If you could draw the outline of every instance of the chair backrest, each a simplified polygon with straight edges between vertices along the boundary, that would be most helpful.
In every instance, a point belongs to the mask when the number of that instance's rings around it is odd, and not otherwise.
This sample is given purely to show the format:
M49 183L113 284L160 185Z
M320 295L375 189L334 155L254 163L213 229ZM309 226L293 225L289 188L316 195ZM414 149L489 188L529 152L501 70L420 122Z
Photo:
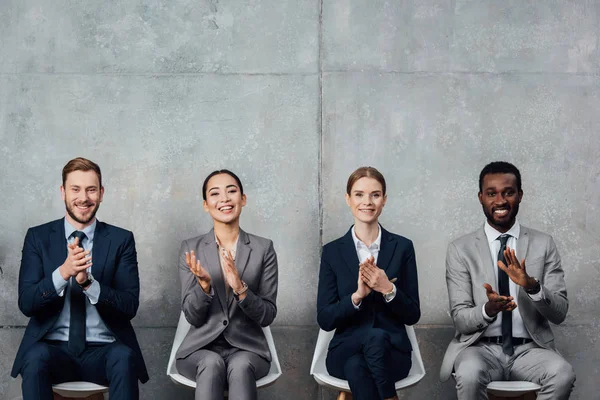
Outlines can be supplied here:
M175 361L177 351L188 333L191 326L188 321L187 321L183 312L181 312L170 355L167 368L167 375L174 381L180 384L195 388L195 382L180 375L177 370ZM257 387L262 387L267 386L273 383L281 376L282 372L270 327L263 327L262 329L268 344L272 359L269 373L264 377L257 381Z
M406 331L412 347L412 366L408 376L404 379L396 383L396 389L413 385L421 380L425 375L425 370L417 339L414 330L412 326L405 325ZM310 371L310 375L329 375L326 368L325 362L329 343L334 336L335 330L328 332L321 329L318 336L312 361Z

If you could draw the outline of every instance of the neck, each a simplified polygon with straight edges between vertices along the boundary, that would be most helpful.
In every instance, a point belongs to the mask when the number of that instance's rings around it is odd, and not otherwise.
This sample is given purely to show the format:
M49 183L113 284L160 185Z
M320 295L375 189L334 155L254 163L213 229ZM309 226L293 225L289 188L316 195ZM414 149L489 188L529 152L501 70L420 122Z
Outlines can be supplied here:
M378 236L379 232L379 225L377 221L370 223L364 223L360 221L355 221L355 226L354 228L356 236L366 245L369 246L374 243Z
M214 224L214 230L215 234L222 246L227 248L231 248L237 239L239 235L239 222L229 224L225 224L215 221Z
M488 224L499 232L501 233L505 233L509 231L514 225L516 223L516 219L515 219L506 226L501 226L493 223L493 221L488 220Z
M96 221L95 217L91 219L88 223L84 224L80 223L76 221L67 213L65 217L67 221L72 226L77 230L79 231L83 231L83 230L91 225Z

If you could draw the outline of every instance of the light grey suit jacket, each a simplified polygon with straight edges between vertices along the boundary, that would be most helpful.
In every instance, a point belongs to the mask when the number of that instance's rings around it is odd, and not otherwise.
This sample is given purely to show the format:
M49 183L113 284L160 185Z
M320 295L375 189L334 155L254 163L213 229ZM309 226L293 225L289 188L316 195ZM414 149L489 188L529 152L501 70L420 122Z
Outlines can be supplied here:
M249 234L240 229L235 262L240 277L249 287L245 299L238 303L231 294L227 299L225 290L224 279L219 259L214 230L200 236L183 241L181 247L179 261L179 272L182 289L182 310L187 320L192 326L177 352L176 358L181 359L212 342L222 333L232 346L255 353L271 362L271 355L264 335L261 328L272 324L277 312L276 301L278 282L278 271L277 258L271 240ZM212 279L212 288L214 296L209 296L204 292L185 262L185 253L194 250L202 266L207 269Z
M485 232L483 227L454 241L448 247L446 261L446 277L451 315L456 331L455 336L447 348L440 371L440 379L445 382L451 375L456 357L465 348L476 342L490 324L483 318L482 307L488 300L483 284L488 282L497 293L498 287L494 270L494 266ZM568 309L568 300L561 260L552 237L542 232L521 226L521 232L517 244L517 255L520 260L525 258L526 269L528 274L536 279L542 284L545 300L533 301L525 292L523 288L519 287L517 297L518 307L526 329L535 343L544 348L555 350L554 339L549 323L559 324L565 319Z

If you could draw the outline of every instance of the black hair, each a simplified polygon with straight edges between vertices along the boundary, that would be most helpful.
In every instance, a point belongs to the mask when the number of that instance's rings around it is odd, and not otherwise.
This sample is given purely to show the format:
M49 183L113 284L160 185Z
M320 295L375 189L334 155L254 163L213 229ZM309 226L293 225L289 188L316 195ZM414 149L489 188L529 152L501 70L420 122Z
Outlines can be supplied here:
M242 196L244 193L242 184L238 176L234 173L226 169L222 169L220 170L216 170L210 173L205 179L202 188L202 192L203 200L207 200L206 194L208 182L213 176L221 174L227 174L234 178L238 185Z
M503 174L501 173L513 174L516 178L517 188L519 192L522 192L521 183L521 176L520 172L517 167L510 163L502 161L496 161L488 164L483 168L480 174L479 179L479 191L482 192L482 188L483 182L484 177L489 174Z

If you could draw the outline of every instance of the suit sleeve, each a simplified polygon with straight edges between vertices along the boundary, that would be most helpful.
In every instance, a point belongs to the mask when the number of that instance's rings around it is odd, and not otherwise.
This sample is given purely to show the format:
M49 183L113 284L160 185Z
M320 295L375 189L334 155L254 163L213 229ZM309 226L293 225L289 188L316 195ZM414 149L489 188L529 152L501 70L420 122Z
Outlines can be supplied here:
M208 314L213 297L206 294L189 268L186 263L185 257L185 253L190 251L187 241L183 241L180 249L178 261L178 267L181 286L181 307L187 321L192 325L196 327L202 326L208 318Z
M329 247L325 246L322 253L319 275L317 305L317 321L322 330L329 331L336 329L341 325L345 323L353 316L360 311L354 307L351 298L351 293L340 298L337 283L336 273L329 262Z
M271 324L275 318L277 313L276 300L278 288L278 267L277 258L272 241L269 240L269 244L263 259L263 272L260 279L259 290L256 294L248 289L245 299L237 304L248 317L262 326L265 327Z
M114 276L110 285L104 284L100 282L100 294L96 306L101 313L116 314L122 317L130 320L134 318L137 312L139 304L139 293L140 289L137 256L134 237L132 232L127 232L127 236L117 250L116 264Z
M18 306L25 316L32 317L42 312L48 307L64 300L59 297L54 286L52 275L45 276L44 271L42 257L40 251L40 245L36 237L34 230L30 228L26 235L22 252L22 257L19 275L18 290L19 294L18 299Z
M548 237L547 250L544 268L542 287L544 294L543 298L538 301L532 301L538 312L552 323L559 324L563 322L567 314L569 305L568 303L566 285L564 279L564 272L562 268L560 256L552 237Z
M482 307L475 304L472 291L473 285L470 272L459 255L455 244L451 243L448 248L446 259L446 278L451 316L456 330L463 334L471 334L477 331L484 330L491 324L484 318ZM480 290L485 290L482 286Z
M402 275L399 278L394 284L396 287L396 295L387 305L399 318L400 322L406 325L412 325L418 322L420 318L420 307L418 287L418 279L415 253L413 244L410 242L409 247L402 261L403 264L400 269Z

